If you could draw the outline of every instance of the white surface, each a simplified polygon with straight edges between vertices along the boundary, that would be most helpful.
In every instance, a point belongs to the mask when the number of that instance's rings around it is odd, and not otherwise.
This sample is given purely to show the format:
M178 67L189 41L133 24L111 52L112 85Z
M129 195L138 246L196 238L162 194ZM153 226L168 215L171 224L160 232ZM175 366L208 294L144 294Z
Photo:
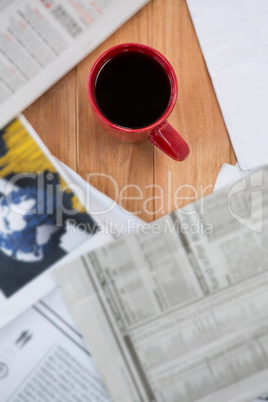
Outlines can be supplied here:
M251 171L242 171L237 164L236 166L225 163L221 167L216 180L214 187L214 191L233 183L241 179L251 173L249 172Z
M216 180L214 187L214 191L236 182L252 173L260 169L258 168L254 169L245 171L240 168L239 165L240 164L232 165L225 163L221 167Z
M268 163L268 115L267 111L268 97L268 0L187 0L190 12L199 41L214 87L227 128L241 169L248 170Z

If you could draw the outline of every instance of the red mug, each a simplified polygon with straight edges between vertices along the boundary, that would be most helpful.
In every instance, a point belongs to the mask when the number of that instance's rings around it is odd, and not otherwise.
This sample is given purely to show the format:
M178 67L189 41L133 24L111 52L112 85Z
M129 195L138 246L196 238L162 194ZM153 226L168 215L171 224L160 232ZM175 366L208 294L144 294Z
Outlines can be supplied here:
M173 68L167 59L160 53L156 50L150 47L144 45L132 43L127 43L115 46L109 49L100 56L95 62L90 71L88 82L88 94L89 102L95 117L102 129L112 136L122 141L131 142L141 141L147 138L162 151L172 158L177 161L182 161L188 156L190 151L186 142L170 124L166 120L174 108L177 98L178 86L177 79ZM114 56L120 53L129 51L141 52L157 60L164 68L170 83L170 98L166 109L162 115L154 122L148 126L136 129L122 127L108 120L103 114L99 108L95 96L95 81L98 74L103 65Z

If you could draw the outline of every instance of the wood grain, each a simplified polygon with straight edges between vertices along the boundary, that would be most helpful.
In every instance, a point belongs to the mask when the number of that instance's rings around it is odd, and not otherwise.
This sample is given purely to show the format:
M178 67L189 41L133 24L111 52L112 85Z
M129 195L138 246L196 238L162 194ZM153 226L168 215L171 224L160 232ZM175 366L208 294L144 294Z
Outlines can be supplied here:
M28 108L24 112L24 114L50 150L57 158L61 160L73 169L77 170L76 135L77 137L76 126L77 113L76 100L76 71L73 69L49 90Z
M146 221L150 221L190 202L211 191L220 167L224 163L235 163L235 158L221 113L193 26L185 0L153 0L147 5L52 88L25 111L26 116L54 155L75 170L97 188ZM178 101L170 117L169 121L189 143L192 152L185 162L180 163L173 161L147 141L132 144L120 142L103 133L94 120L88 104L86 85L90 68L97 57L104 51L110 47L123 42L137 42L152 46L160 51L170 60L178 77L179 87Z

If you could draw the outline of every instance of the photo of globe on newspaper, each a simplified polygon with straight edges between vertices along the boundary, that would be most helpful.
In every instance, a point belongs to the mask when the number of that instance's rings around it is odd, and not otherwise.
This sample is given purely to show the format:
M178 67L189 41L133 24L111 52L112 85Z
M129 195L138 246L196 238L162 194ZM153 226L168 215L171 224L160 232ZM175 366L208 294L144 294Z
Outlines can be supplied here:
M27 129L20 119L15 119L7 126L0 130L0 262L0 292L5 299L13 295L23 287L63 257L70 251L87 239L96 231L96 224L80 203L77 197L68 186L52 162ZM89 233L76 236L75 229L81 222L86 224Z

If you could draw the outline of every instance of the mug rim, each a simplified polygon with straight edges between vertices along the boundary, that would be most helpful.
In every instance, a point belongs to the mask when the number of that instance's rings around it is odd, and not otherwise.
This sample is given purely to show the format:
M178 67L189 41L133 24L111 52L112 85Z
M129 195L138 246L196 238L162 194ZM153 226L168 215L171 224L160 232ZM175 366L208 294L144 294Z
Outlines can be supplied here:
M153 130L164 122L168 118L174 107L177 99L178 87L177 78L174 69L168 60L158 51L152 47L136 43L123 43L110 48L101 54L94 63L90 71L88 79L87 88L89 102L94 112L101 121L113 129L128 133L139 133ZM100 69L109 58L119 53L129 51L136 51L144 53L156 59L164 68L169 78L171 90L169 103L163 114L152 124L139 128L132 129L115 124L105 117L99 108L96 101L94 92L95 80Z

